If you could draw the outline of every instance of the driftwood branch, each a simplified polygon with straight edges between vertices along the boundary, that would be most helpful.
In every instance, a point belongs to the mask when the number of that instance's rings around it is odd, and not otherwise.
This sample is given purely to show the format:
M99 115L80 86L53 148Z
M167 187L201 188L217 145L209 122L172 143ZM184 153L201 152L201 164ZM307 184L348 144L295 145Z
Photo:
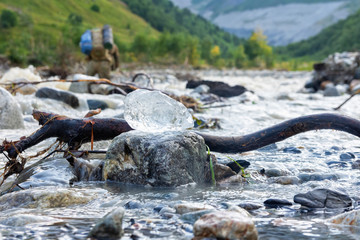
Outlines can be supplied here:
M206 143L212 151L227 153L240 153L255 150L273 143L281 141L297 134L313 130L328 129L343 131L351 134L360 137L360 121L352 118L336 114L316 114L295 118L248 135L240 136L223 137L210 135L198 132L205 140Z
M76 119L70 118L56 114L34 111L33 116L39 123L42 127L30 136L21 138L19 141L13 142L4 141L3 145L0 145L0 153L7 153L9 158L6 167L6 171L4 179L12 174L19 173L23 170L26 160L19 162L16 159L19 154L28 148L33 146L46 139L56 137L58 141L68 144L70 150L77 150L82 144L86 142L112 139L122 133L133 130L125 120L109 118L90 118ZM229 137L215 136L199 132L196 133L203 137L206 143L212 151L226 153L240 153L257 149L286 139L297 134L313 130L328 129L343 131L351 134L360 137L360 121L352 118L334 114L315 114L292 119L254 133L242 136L231 136Z
M78 149L83 143L90 142L93 136L93 141L97 141L111 139L120 134L132 130L132 129L125 120L110 118L90 118L76 119L70 118L56 114L42 112L34 110L33 117L43 126L37 131L31 135L12 144L7 144L7 146L2 146L2 150L7 152L10 158L16 158L18 154L46 139L55 137L60 141L68 144L70 149Z

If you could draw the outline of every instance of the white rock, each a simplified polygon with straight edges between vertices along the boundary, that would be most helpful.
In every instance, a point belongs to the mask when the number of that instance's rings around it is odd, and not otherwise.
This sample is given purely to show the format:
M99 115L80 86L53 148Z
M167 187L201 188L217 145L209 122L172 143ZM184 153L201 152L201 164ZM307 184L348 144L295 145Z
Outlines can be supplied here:
M11 129L24 128L23 116L22 115L21 110L19 106L15 100L8 91L3 88L0 87L0 129Z

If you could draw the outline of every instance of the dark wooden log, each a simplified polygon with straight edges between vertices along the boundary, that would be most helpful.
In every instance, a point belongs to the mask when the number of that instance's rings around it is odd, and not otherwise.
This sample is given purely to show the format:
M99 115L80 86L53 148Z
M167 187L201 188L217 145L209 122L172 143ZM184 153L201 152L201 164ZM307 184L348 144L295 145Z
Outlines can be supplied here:
M313 130L328 129L343 131L351 134L360 137L360 121L352 118L336 114L316 114L296 118L289 120L268 128L261 130L257 132L242 136L233 136L225 137L209 135L204 133L196 132L203 137L206 143L212 151L224 153L241 153L261 148L270 144L284 140L297 134Z
M92 134L94 141L106 140L111 139L124 132L130 131L132 129L125 120L110 118L90 118L76 119L70 118L56 114L42 112L34 110L33 112L33 116L39 123L42 127L31 135L18 141L15 144L3 149L7 151L10 158L16 158L17 155L26 149L37 144L42 141L48 138L55 137L61 141L68 144L71 149L78 149L82 143L90 142Z

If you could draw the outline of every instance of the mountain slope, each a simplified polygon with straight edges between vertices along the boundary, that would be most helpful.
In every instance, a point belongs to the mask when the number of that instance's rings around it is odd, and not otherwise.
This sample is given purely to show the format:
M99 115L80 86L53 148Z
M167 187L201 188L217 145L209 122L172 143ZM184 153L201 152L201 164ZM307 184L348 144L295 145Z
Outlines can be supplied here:
M73 1L71 0L15 0L1 0L0 5L0 11L5 9L13 11L17 15L18 23L15 27L6 29L0 27L0 53L10 55L15 62L24 63L30 58L43 58L44 63L57 63L59 56L54 52L61 51L61 46L66 44L70 39L73 43L73 47L67 50L76 52L80 56L80 50L78 46L79 38L83 31L90 28L101 27L105 24L110 24L113 29L114 37L117 42L130 43L138 32L145 32L149 35L157 36L158 32L147 23L143 19L129 11L125 4L118 0L98 0L94 1L80 0ZM99 12L89 10L94 5L98 5ZM73 23L69 20L71 13L74 19Z
M309 59L321 60L330 54L335 52L352 51L360 51L360 30L359 26L360 18L360 10L358 12L350 16L346 19L339 22L325 29L317 35L307 40L302 41L298 43L291 44L285 47L278 48L277 52L285 58L298 58L305 57Z
M254 30L259 29L263 30L271 45L284 45L303 40L315 35L325 28L345 18L360 8L360 1L356 0L269 0L265 1L261 0L226 0L222 1L212 0L189 0L185 1L179 0L172 0L176 5L189 8L190 10L203 16L227 31L235 34L240 37L247 38Z
M162 32L179 33L186 33L197 37L201 40L209 39L215 44L220 46L221 49L225 55L229 48L238 45L243 42L235 36L228 33L200 16L193 14L187 9L182 10L174 6L171 1L167 0L122 0L128 5L130 10L134 13L137 14L143 18L156 29Z

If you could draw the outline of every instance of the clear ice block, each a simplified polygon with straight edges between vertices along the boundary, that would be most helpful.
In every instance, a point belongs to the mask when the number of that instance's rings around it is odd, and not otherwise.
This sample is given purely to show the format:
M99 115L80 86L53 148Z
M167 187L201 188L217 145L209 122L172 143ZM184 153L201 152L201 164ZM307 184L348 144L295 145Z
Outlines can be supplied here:
M180 131L193 127L193 121L192 116L185 106L181 103L158 91L152 91L141 89L139 89L127 95L125 99L125 107L124 118L133 129L149 132Z

